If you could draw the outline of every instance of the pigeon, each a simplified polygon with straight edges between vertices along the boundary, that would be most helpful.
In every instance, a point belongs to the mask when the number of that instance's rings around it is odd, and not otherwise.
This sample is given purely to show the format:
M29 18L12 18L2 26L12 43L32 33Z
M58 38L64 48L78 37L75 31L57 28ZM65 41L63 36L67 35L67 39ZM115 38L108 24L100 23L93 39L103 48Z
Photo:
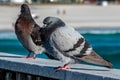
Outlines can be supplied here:
M22 43L23 47L27 49L29 52L29 53L26 58L34 58L34 59L36 58L36 54L44 52L45 50L42 46L41 41L41 37L39 36L40 32L39 33L40 26L37 24L36 23L33 19L31 15L31 13L28 5L26 4L22 4L21 7L21 12L17 20L16 19L15 28L15 32L19 41ZM31 57L31 53L34 53L33 57L32 55Z
M95 64L103 66L110 68L112 67L112 65L109 61L105 60L94 51L92 47L80 33L76 31L73 27L69 26L66 25L60 18L54 17L46 17L43 21L43 28L40 29L41 34L40 34L42 42L43 45L47 52L56 59L61 61L65 64L62 66L57 67L57 70L67 69L71 68L67 65L75 63L84 62Z

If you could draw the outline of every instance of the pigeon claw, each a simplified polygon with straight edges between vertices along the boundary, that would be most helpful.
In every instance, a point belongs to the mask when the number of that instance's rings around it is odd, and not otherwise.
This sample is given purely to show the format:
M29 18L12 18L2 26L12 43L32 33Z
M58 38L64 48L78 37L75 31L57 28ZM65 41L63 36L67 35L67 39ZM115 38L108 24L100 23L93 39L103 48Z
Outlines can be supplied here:
M28 58L26 56L22 56L21 58Z
M25 57L27 56L25 56L20 57L22 58L33 59L37 58L33 56L32 57L30 56Z
M63 66L61 66L57 67L56 71L62 70L66 70L71 68L66 64Z

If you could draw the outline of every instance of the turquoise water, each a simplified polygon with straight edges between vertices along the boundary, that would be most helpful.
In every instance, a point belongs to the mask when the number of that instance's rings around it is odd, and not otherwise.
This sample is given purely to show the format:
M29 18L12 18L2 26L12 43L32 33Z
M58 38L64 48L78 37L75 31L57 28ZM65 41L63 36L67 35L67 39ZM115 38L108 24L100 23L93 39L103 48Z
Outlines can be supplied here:
M76 29L87 39L85 40L89 41L89 44L90 42L96 52L106 59L112 62L114 66L112 67L117 68L119 68L120 70L120 30L118 29L88 29L90 30L84 29ZM27 55L28 51L22 47L22 46L17 39L15 33L11 31L1 31L0 34L0 52L5 52L14 54ZM48 57L44 54L39 54L38 57L42 58L46 58Z

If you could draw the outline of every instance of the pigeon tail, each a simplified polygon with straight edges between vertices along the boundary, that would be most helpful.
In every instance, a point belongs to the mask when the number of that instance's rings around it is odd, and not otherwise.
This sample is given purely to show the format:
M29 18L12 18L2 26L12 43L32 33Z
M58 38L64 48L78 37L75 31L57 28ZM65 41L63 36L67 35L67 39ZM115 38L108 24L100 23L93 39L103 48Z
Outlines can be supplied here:
M91 63L104 66L110 68L112 68L112 64L106 60L105 60L101 57L94 51L93 51L88 55L86 55L79 58L79 60L81 60L88 63Z

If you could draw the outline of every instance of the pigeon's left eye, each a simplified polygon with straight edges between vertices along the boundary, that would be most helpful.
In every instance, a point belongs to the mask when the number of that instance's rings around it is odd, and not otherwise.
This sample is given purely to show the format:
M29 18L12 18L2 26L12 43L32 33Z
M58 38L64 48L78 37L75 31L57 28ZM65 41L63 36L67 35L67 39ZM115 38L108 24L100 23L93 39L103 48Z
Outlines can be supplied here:
M49 21L48 24L51 24L52 22L53 21Z

